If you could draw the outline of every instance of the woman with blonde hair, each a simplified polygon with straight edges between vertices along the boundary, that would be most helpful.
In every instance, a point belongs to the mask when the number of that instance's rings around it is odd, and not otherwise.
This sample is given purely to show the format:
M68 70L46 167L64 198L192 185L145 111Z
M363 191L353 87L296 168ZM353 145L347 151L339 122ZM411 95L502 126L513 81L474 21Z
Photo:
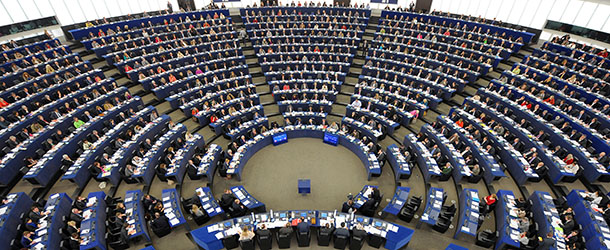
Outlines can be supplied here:
M49 74L54 72L55 71L51 65L49 64L47 64L45 68L46 73Z
M239 235L239 241L247 241L253 239L255 235L253 231L247 226L244 226L240 232L238 233Z
M194 203L191 208L191 213L196 216L198 217L203 216L204 216L204 212L196 205Z

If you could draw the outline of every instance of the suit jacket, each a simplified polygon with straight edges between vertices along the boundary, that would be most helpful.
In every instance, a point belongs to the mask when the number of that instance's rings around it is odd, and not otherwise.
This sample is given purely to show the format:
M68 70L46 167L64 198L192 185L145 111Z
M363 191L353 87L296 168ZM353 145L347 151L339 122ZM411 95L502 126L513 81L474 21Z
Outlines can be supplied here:
M71 221L72 220L76 222L79 223L83 220L83 217L81 215L73 213L71 213L69 217Z
M15 148L18 144L18 142L10 140L8 140L7 143L8 147L12 149L13 148Z
M80 248L80 244L78 240L73 240L75 239L70 238L69 243L70 248L73 250L81 249Z
M352 232L352 237L355 238L365 239L367 235L367 232L365 230L355 229Z
M568 234L573 231L573 230L575 226L574 220L569 220L571 221L568 221L564 223L563 222L563 226L564 234Z
M171 230L171 225L170 227L169 219L163 214L158 218L154 219L151 225L151 226L155 231L158 230Z
M347 229L343 228L338 228L334 231L334 235L337 236L342 236L349 237L350 235L349 231Z
M242 204L233 203L232 206L232 207L234 210L236 215L243 215L247 212L247 208Z
M300 222L297 226L298 233L299 232L309 232L310 228L309 224L306 222Z
M30 214L29 212L28 217L34 221L34 222L38 222L43 216L39 213L35 213L34 211L30 211Z
M293 231L292 230L290 227L283 227L281 228L280 228L278 233L280 234L278 235L288 235L292 234Z
M75 207L79 209L80 210L84 210L86 207L86 202L87 204L86 200L81 200L83 201L75 201Z
M187 164L187 172L189 176L193 176L197 175L197 173L198 171L196 166L192 164Z
M545 237L541 243L540 244L538 248L539 249L545 249L543 250L549 249L554 246L556 241L552 238Z
M260 237L269 237L270 239L271 235L271 232L267 229L260 229L256 231L256 234Z
M329 228L325 227L320 227L319 231L320 231L321 234L329 235L333 235L332 234L334 230L334 228L332 227Z
M607 155L603 157L598 160L598 163L599 161L602 165L607 166L610 162L610 157L608 157Z
M231 205L234 201L237 198L232 194L223 194L221 197L220 201L220 205L224 207L226 207L231 206Z
M360 211L368 211L373 210L375 209L375 205L376 201L373 199L369 199L360 207Z
M495 148L493 147L491 147L488 153L492 156L495 156Z

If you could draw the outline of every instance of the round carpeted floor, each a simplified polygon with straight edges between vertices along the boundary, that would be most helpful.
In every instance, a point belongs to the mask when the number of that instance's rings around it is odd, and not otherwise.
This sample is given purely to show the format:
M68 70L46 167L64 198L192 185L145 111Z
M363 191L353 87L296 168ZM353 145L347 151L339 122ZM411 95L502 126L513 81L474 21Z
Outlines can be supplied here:
M242 181L231 180L227 181L215 181L213 188L215 194L220 194L224 188L236 185L243 185L249 193L260 201L266 204L267 210L271 209L276 210L303 209L331 210L340 209L342 203L346 200L348 193L357 194L365 184L377 185L380 179L376 178L372 182L367 182L367 173L363 164L358 157L345 147L339 146L333 146L323 143L321 139L307 138L289 139L289 142L278 146L268 146L259 151L247 162L242 174ZM297 194L297 180L301 178L310 179L312 188L311 194L304 196Z

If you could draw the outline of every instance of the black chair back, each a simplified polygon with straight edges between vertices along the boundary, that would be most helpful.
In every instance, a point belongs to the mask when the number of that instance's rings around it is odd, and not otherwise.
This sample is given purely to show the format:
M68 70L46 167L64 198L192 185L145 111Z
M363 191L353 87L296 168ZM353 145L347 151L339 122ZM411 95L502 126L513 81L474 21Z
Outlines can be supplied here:
M341 235L335 237L333 243L333 247L336 249L344 249L348 243L348 237Z
M239 236L236 235L226 238L223 239L222 242L226 249L230 249L237 248L239 245L238 237Z
M318 230L317 237L318 245L321 246L329 246L332 234L331 233L333 232L322 232L322 230Z
M306 231L308 232L300 232L297 234L297 238L298 246L301 247L306 247L310 245L310 231Z
M249 239L251 240L241 241L239 242L241 249L246 250L254 250L255 248L255 243L254 239Z
M267 235L263 236L257 235L258 243L261 250L268 250L272 248L272 235Z
M277 242L278 240L278 246L281 250L282 249L290 248L291 242L292 234L286 234L280 235L278 232Z

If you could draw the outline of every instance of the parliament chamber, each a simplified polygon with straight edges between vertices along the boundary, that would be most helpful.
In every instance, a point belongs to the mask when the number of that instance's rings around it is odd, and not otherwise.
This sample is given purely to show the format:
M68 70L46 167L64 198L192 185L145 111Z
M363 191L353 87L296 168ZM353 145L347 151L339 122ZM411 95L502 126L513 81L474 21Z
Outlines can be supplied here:
M421 249L610 249L610 61L607 49L610 45L610 5L591 0L458 0L285 1L226 0L76 1L0 0L0 73L0 249L98 250L113 249Z

